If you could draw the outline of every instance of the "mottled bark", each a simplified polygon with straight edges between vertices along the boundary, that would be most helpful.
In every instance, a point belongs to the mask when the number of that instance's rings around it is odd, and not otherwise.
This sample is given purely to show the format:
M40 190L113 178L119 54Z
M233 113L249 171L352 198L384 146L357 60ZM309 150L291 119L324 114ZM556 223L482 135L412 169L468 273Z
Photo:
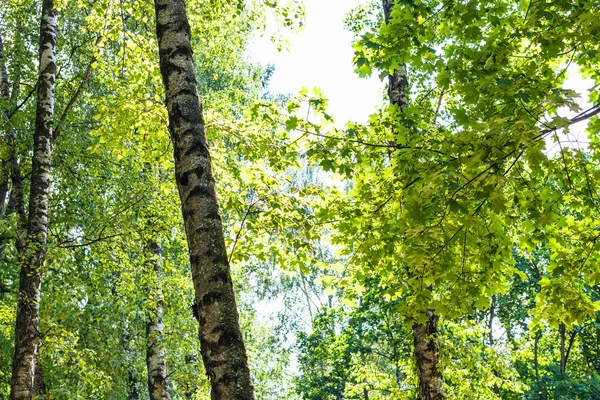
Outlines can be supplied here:
M152 263L153 271L156 276L156 295L153 309L150 314L150 319L147 325L147 343L146 360L147 366L149 395L151 400L166 400L170 399L167 376L167 368L165 358L165 351L163 337L164 326L163 317L163 296L161 286L161 270L160 266L161 250L160 246L154 242L149 242L148 248L153 257Z
M442 374L438 369L439 362L438 329L438 317L431 310L426 312L427 320L425 324L413 324L414 352L417 369L418 383L417 400L440 400L444 399Z
M35 399L44 399L46 392L45 380L44 382L43 372L40 361L39 349L36 358L35 372L34 381L34 386L33 393Z
M408 71L407 66L404 62L399 69L392 71L394 72L388 76L388 94L391 104L398 106L402 112L409 104L408 97L408 88L409 84L408 79ZM390 23L392 10L394 6L394 0L383 0L384 20L386 24Z
M254 399L254 393L242 335L224 239L223 228L216 195L201 105L198 94L192 55L190 26L187 18L184 0L155 0L156 22L161 72L166 92L166 104L169 116L169 132L173 143L176 175L189 251L198 315L202 358L211 384L211 399L216 400Z
M39 62L39 73L37 87L37 101L31 181L26 246L19 258L20 270L19 290L15 331L15 341L11 385L11 399L32 399L33 393L35 363L38 341L39 304L42 273L41 269L46 251L47 234L48 194L50 183L50 165L52 150L52 129L54 110L54 83L56 71L55 56L57 15L53 0L43 0L40 31Z
M440 356L437 340L438 332L438 317L431 309L424 312L427 318L426 324L413 324L414 355L416 363L418 380L418 400L439 400L444 399L442 373L438 368ZM394 70L388 77L388 94L391 105L396 105L402 112L409 105L408 90L409 90L408 69L406 64L402 64L398 70ZM384 15L384 20L386 24L390 23L395 2L394 0L382 0Z

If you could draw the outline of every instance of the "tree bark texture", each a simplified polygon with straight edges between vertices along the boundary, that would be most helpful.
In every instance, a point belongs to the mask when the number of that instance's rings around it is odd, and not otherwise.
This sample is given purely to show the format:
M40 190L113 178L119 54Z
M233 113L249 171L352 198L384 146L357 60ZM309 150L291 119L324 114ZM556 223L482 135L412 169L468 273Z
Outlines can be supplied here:
M153 271L157 278L157 288L154 308L151 313L150 321L147 324L147 345L146 357L149 395L151 400L169 400L170 396L168 388L167 369L165 358L165 350L163 338L164 325L163 318L163 296L161 286L161 270L160 266L161 248L156 242L149 242L148 247L150 253L153 257L152 264Z
M161 72L166 92L166 104L169 116L169 132L173 143L177 186L179 191L190 257L198 316L202 357L211 385L211 400L254 399L254 392L241 330L224 238L222 223L217 200L201 105L198 94L190 39L191 35L184 0L155 0L156 22Z
M425 324L413 324L414 352L417 367L418 385L417 400L444 400L442 375L438 368L439 362L439 347L437 342L438 330L438 318L433 311L427 311L426 314L428 319Z
M409 104L408 97L408 88L409 84L408 79L408 70L406 64L402 64L399 70L394 70L392 74L389 75L388 80L388 94L391 104L398 106L402 112ZM387 25L390 21L392 12L394 5L394 0L383 0L384 20Z
M414 355L416 363L418 380L418 400L441 400L445 398L443 391L443 380L442 373L438 368L440 359L439 348L437 341L439 317L431 309L424 312L428 321L424 324L413 324ZM407 65L403 63L399 70L395 70L389 75L388 92L390 103L398 107L402 112L409 104L408 92L409 86ZM390 23L395 2L394 0L382 0L384 15L384 20L386 24Z
M48 195L50 183L50 170L52 150L52 128L54 112L54 84L56 71L55 56L57 25L57 16L53 0L43 0L40 31L39 64L36 117L32 166L26 246L20 258L20 275L15 334L15 344L11 383L11 399L32 399L38 341L39 304L42 273L41 269L46 251L47 233Z

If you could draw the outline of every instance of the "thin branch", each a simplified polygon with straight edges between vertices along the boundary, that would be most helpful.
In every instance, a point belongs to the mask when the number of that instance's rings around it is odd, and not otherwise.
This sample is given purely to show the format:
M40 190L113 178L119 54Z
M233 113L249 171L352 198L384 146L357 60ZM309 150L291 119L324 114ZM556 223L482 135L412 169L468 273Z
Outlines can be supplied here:
M241 222L240 227L237 232L236 235L229 257L228 262L231 263L232 258L234 254L236 247L242 231L245 225L245 222L252 208L257 204L263 200L261 199L257 199L257 200L250 204L246 210L244 214Z
M78 87L65 108L54 130L53 135L53 140L56 140L60 133L67 117L71 109L81 94L86 84L89 79L92 69L92 64L97 61L97 56L93 55L88 64L86 70L82 79ZM100 41L100 37L98 37L96 44Z
M11 111L7 114L7 120L10 120L15 113L19 111L19 110L29 99L36 90L37 88L37 81L30 91L22 101Z

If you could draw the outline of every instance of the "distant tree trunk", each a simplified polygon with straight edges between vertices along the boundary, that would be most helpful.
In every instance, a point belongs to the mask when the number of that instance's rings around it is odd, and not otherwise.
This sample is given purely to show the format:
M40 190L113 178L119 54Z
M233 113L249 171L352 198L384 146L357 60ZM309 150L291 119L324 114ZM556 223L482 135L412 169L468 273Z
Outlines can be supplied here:
M161 249L157 242L150 242L147 247L154 258L152 262L153 271L157 278L157 290L154 308L151 313L150 320L147 325L147 343L146 360L147 366L149 395L151 400L170 400L168 388L167 371L163 338L164 325L163 320L163 296L161 286L161 270L160 265Z
M5 171L5 162L0 162L1 166L0 167L1 168L0 175L0 217L4 214L4 210L6 201L6 197L8 193L8 179L4 176L6 176Z
M535 374L536 378L539 378L539 363L538 359L539 347L539 342L541 338L542 334L541 335L541 330L537 330L535 335L534 342L534 364Z
M493 332L493 324L495 316L496 306L496 296L492 296L489 314L488 329L488 339L490 348L492 348L495 344ZM495 394L500 394L500 390L497 384L495 382L493 389ZM493 372L494 376L498 378L499 377L498 373L494 368Z
M11 385L11 399L31 399L33 395L33 388L35 372L35 363L38 341L39 304L42 273L41 269L46 252L47 234L48 194L50 183L50 170L52 150L52 127L54 111L54 83L56 70L55 55L57 14L52 0L43 0L40 31L39 62L39 73L37 91L37 103L29 205L26 246L19 260L21 270L20 275L15 334L15 341Z
M439 317L431 309L424 312L428 321L424 324L413 324L414 354L417 368L418 384L417 396L418 400L439 400L444 399L442 373L438 368L440 356L439 351L439 346L437 342ZM408 70L405 63L398 69L388 76L388 95L391 104L396 106L403 112L409 104L408 89L409 89ZM383 0L384 21L387 25L390 21L395 0Z
M211 400L254 399L254 392L241 330L224 238L222 223L217 200L208 146L205 134L203 113L198 94L192 55L190 26L187 18L184 0L155 0L156 22L161 72L166 92L166 104L169 116L169 131L173 144L177 186L179 191L190 257L199 325L202 358L211 384Z
M569 335L568 345L566 342L567 334L566 327L564 323L559 324L560 344L560 352L561 356L560 363L560 374L566 374L566 368L569 356L577 334L577 332L573 330Z
M2 117L8 120L9 114L8 106L10 103L10 90L8 76L5 61L3 39L0 34L0 102L4 103L4 108L2 111ZM10 172L9 171L11 167L10 159L0 161L0 218L4 213L5 203L8 192ZM10 135L6 132L6 141Z
M10 91L7 71L4 59L4 49L2 36L0 34L0 101L5 103L5 107L2 111L2 115L4 118L8 118L8 107L10 96ZM8 191L8 183L9 175L8 170L9 164L9 160L0 160L0 216L2 216L4 212L5 202Z
M129 383L127 400L139 400L139 391L137 385L137 375L132 371L131 370L128 374L128 385Z
M564 374L566 370L566 350L565 346L566 338L566 328L564 323L559 324L560 346L560 365L559 369L561 374Z
M124 320L124 325L121 336L120 345L126 360L127 360L127 369L128 367L127 378L128 378L127 395L126 400L139 400L138 380L135 368L130 362L131 358L130 339L130 334L129 330L128 321ZM114 296L116 292L113 285L112 291Z

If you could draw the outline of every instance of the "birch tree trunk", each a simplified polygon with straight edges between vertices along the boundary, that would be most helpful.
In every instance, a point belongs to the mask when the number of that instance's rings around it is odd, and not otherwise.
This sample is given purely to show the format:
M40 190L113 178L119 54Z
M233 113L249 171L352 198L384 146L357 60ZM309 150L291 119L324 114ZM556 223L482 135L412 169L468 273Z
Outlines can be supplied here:
M55 56L57 15L53 0L43 0L40 32L39 55L39 72L37 92L37 104L33 154L26 243L25 249L20 257L20 275L15 332L15 341L11 385L11 399L32 399L38 341L39 304L42 274L41 269L46 252L47 233L48 195L50 183L50 164L52 152L52 128L54 112L54 84L56 71Z
M166 92L166 104L169 116L169 130L174 149L175 169L190 257L199 325L202 359L211 384L211 400L255 399L242 335L224 239L223 229L215 189L208 146L206 140L202 108L197 91L197 85L192 56L190 25L187 18L184 0L155 0L156 22L161 72Z
M2 117L8 119L9 110L8 110L10 95L10 90L9 86L8 75L4 58L4 48L2 36L0 34L0 102L3 107L0 107L2 110ZM9 174L10 164L10 159L0 161L0 217L4 214L5 202L8 191ZM8 132L3 132L6 142L8 139Z
M161 286L161 276L160 259L162 255L160 246L155 242L150 242L147 247L154 258L151 266L156 277L157 285L157 290L154 309L151 314L151 318L147 325L147 346L146 357L149 395L151 400L170 400L168 388L167 371L163 338L164 325L163 320L163 296Z
M441 400L445 398L443 391L443 378L441 372L438 368L440 356L439 351L439 346L437 342L439 317L431 310L424 311L428 321L424 324L413 324L414 355L417 369L418 383L417 400ZM409 84L407 67L404 63L399 70L395 70L389 75L388 92L390 103L398 107L402 112L409 105L408 90ZM383 0L384 21L387 25L392 17L392 11L395 4L394 0Z

